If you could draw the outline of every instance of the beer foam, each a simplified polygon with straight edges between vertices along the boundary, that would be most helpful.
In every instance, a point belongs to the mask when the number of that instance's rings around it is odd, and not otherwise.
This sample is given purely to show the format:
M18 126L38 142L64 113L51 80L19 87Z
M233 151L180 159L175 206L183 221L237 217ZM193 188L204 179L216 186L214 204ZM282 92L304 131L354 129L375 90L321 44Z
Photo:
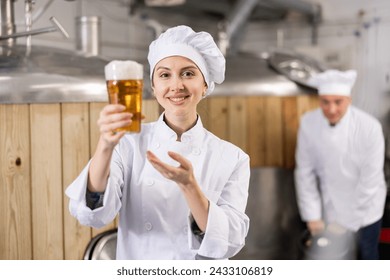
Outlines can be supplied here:
M138 63L135 61L127 60L123 61L119 60L115 60L108 63L105 67L105 79L108 80L129 80L133 79L138 80L142 80L143 78L143 65Z

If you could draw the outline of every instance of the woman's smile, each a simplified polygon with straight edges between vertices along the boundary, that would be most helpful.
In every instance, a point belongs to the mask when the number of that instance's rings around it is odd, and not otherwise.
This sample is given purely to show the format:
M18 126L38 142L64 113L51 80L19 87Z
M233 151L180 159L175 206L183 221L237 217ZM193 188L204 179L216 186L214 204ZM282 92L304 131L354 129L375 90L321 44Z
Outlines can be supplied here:
M183 101L188 98L189 98L189 95L184 95L186 96L181 95L183 96L176 96L168 97L168 98L171 102L172 103L176 105L181 105L179 104L185 103Z

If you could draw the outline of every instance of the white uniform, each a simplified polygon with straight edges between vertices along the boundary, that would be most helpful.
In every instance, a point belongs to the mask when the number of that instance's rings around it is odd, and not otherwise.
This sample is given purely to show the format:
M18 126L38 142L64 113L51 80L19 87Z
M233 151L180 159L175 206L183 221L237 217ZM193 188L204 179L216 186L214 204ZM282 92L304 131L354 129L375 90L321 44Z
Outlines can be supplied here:
M384 176L384 140L382 128L378 120L351 105L344 116L336 126L331 127L320 109L309 112L302 117L298 137L296 157L297 166L295 171L295 175L298 204L301 216L304 221L324 219L328 223L335 222L351 230L356 231L360 228L371 224L379 220L383 216L386 193L386 186ZM319 182L317 189L317 178Z
M203 257L220 259L232 257L244 246L249 226L249 219L245 213L247 202L250 172L249 157L239 148L218 138L204 128L199 117L196 125L182 135L181 142L176 141L177 134L164 123L162 114L158 121L142 125L142 133L125 135L115 149L112 157L110 173L102 207L92 210L86 206L86 193L88 173L88 165L66 191L70 199L69 210L82 224L96 227L100 227L111 222L119 211L119 220L117 250L117 259L194 259ZM167 155L168 150L178 152L192 163L197 181L210 202L207 227L203 237L194 234L190 228L192 217L183 195L176 183L163 177L146 159L146 150L152 150L163 162L173 165L178 164Z

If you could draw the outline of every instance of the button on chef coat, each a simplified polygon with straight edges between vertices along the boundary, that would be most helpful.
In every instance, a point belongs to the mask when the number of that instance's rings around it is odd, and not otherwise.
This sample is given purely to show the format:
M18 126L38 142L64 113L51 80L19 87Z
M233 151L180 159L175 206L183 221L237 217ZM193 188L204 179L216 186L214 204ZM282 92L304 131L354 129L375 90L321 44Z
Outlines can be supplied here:
M382 128L379 121L354 106L350 106L344 116L336 126L331 127L320 109L309 112L302 117L298 135L296 158L297 166L295 172L295 176L298 204L301 216L304 221L323 219L327 222L336 222L349 229L355 231L360 228L378 221L383 215L386 191L383 169L384 161L384 140ZM316 181L317 176L319 180L319 190Z
M222 259L234 256L243 247L249 226L249 219L245 213L248 193L250 171L248 155L232 144L222 140L205 130L199 117L196 125L182 135L183 142L176 141L176 133L165 124L162 114L157 122L142 125L141 134L128 134L123 137L113 152L109 176L102 207L92 210L86 206L85 199L87 184L89 163L74 182L67 188L66 193L70 199L69 207L71 214L77 218L81 224L97 227L101 227L111 222L119 211L119 220L117 250L117 259L192 259L204 257ZM167 151L174 151L181 154L192 163L196 180L210 202L207 227L203 236L196 235L190 230L193 219L182 193L176 183L163 177L146 159L146 150L150 150L165 163L177 166L179 164L167 155Z

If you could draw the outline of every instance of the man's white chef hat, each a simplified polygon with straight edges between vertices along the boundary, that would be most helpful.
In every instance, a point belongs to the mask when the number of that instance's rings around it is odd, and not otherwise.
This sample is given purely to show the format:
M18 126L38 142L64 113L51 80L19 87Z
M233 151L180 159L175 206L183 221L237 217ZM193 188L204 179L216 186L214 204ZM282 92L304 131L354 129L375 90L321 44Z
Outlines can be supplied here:
M344 71L333 70L327 70L318 74L313 75L308 81L308 84L318 89L318 95L333 95L350 96L351 94L352 88L355 82L358 73L354 70L350 70L343 72Z
M210 34L206 32L195 32L188 26L181 25L169 29L163 33L155 40L149 46L148 60L150 65L150 78L152 81L152 76L156 65L159 61L167 57L174 56L183 56L193 61L199 68L203 75L208 88L206 92L206 95L210 94L214 89L216 83L220 84L224 81L225 75L225 58L217 46Z

